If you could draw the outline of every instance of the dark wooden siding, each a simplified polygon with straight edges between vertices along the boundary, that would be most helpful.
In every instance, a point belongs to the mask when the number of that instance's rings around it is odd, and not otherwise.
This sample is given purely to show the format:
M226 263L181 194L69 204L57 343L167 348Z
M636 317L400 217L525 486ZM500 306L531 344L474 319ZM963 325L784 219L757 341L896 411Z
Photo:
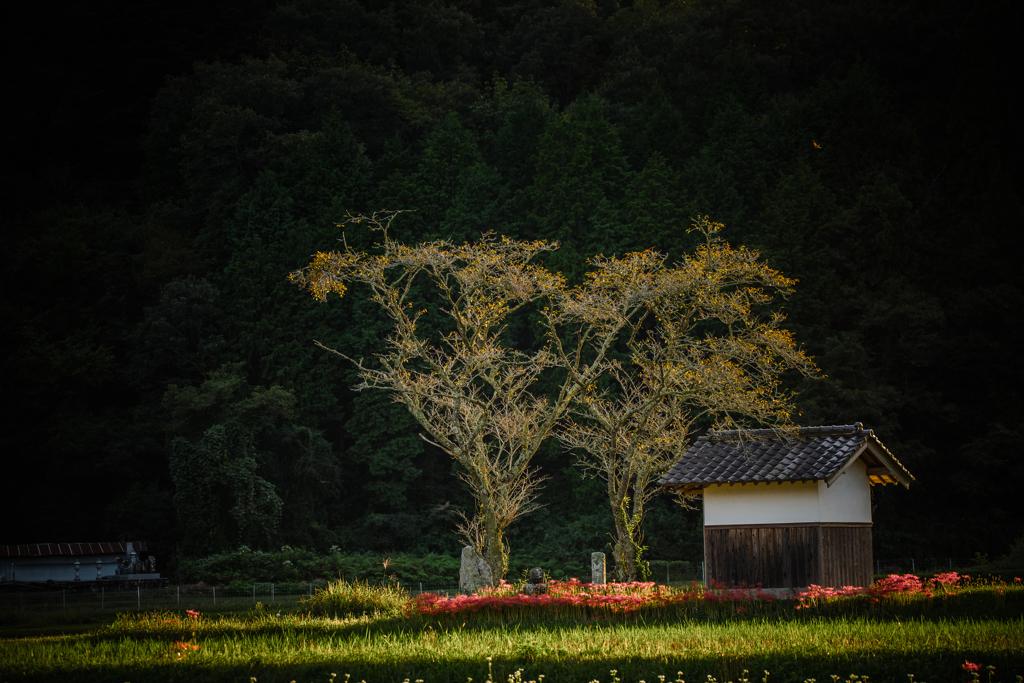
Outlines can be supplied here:
M873 579L872 534L871 527L829 526L821 526L823 567L824 567L823 585L834 587L845 586L869 586Z
M778 588L798 588L814 584L830 586L852 585L865 586L872 582L871 526L765 525L763 526L705 527L705 558L707 579L732 586L742 585Z

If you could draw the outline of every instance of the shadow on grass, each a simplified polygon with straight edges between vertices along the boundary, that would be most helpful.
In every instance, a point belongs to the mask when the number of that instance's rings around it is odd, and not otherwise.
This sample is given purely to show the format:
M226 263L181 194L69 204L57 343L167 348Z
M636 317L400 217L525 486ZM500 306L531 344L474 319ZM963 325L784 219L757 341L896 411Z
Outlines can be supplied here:
M492 661L455 655L441 659L423 656L410 656L372 663L352 660L341 654L331 661L271 663L257 656L241 664L174 661L125 666L114 665L88 670L54 668L43 675L20 677L13 671L4 672L5 680L47 681L70 680L86 683L106 681L159 683L185 681L216 683L255 680L259 683L344 683L347 674L353 683L400 683L405 680L438 683L537 681L548 683L570 683L659 681L661 675L669 683L679 680L704 683L712 676L718 683L766 680L770 683L805 683L809 678L827 682L834 673L844 682L852 673L876 683L883 681L907 681L910 673L919 681L966 681L962 668L964 652L948 650L885 658L871 653L823 655L803 654L756 655L741 657L729 654L690 654L681 650L676 655L655 657L631 656L612 658L555 654L539 655L526 652L492 656ZM983 653L982 663L995 665L994 681L1011 681L1024 670L1020 657L1004 653Z
M1024 591L986 591L900 604L844 603L844 609L796 610L794 603L772 603L758 614L736 613L735 606L664 620L645 613L590 620L575 618L513 619L511 614L491 613L442 618L368 618L340 620L276 614L264 610L197 620L172 612L127 615L91 633L68 633L66 637L0 642L0 681L192 681L325 682L337 673L336 683L343 683L348 673L353 683L398 683L420 679L427 683L466 683L467 679L503 683L522 668L522 681L587 683L612 681L611 669L622 683L676 681L681 670L685 681L705 683L710 675L720 683L743 680L762 681L767 669L769 683L868 675L872 681L906 681L909 673L919 681L963 681L965 659L997 667L993 681L1011 681L1024 670L1020 644L1024 614ZM872 623L894 631L906 624L919 625L928 642L874 647L840 642L847 623ZM962 624L997 623L989 635L965 645L959 634ZM22 649L21 658L4 656L3 649ZM808 628L795 641L789 626ZM203 649L193 652L178 645L183 642L197 644Z

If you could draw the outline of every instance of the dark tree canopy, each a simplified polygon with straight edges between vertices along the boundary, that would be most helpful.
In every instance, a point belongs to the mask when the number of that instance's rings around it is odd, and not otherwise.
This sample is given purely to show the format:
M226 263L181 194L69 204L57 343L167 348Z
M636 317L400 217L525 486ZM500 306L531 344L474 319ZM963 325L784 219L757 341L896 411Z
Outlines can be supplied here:
M523 241L561 241L562 249L537 255L543 266L581 284L591 259L654 249L681 263L700 242L687 229L698 215L720 223L730 245L758 250L768 266L798 282L782 307L788 328L823 373L816 377L783 375L783 388L797 391L795 423L870 426L919 479L909 492L876 491L874 541L878 557L1000 555L1023 533L1024 436L1020 310L1022 135L1002 76L1014 62L1019 9L1007 3L677 1L410 2L272 0L204 5L80 5L40 6L11 39L12 124L6 127L4 265L0 307L5 325L2 360L8 403L0 449L14 455L8 543L101 540L114 534L148 538L160 556L290 543L320 549L456 553L455 521L475 505L449 455L419 437L423 428L400 406L353 390L358 373L312 339L353 358L374 358L392 329L359 284L337 305L319 306L285 279L317 252L335 250L346 215L409 208L392 226L401 243L473 241L488 232ZM513 548L528 534L533 555L513 552L512 567L606 550L612 513L594 510L606 491L571 467L580 454L548 441L532 457L547 482L534 513L506 529ZM644 541L651 559L693 559L700 551L699 514L678 512L661 496L648 503ZM545 341L539 308L524 307L506 319L502 343L535 354ZM447 331L444 315L429 309L418 322L432 333ZM374 237L349 233L348 247L370 252ZM256 405L279 407L272 418L246 422ZM184 461L200 463L208 476L182 479ZM543 377L537 395L556 396L559 378ZM213 494L202 489L214 477L226 482ZM213 537L197 523L218 518Z

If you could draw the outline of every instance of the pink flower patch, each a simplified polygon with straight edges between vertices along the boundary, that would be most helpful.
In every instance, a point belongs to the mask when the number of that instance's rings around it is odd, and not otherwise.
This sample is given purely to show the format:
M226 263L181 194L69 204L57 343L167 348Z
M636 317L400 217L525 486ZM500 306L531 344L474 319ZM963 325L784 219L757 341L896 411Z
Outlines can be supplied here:
M773 601L778 598L757 588L738 588L730 589L720 586L711 591L697 589L680 591L657 585L651 582L612 583L599 585L585 584L574 578L568 581L549 581L546 593L538 595L517 594L512 586L504 583L496 587L482 589L475 594L451 597L425 593L412 599L409 612L427 615L460 614L486 609L496 611L519 608L545 608L557 612L564 608L586 608L615 613L631 613L648 606L661 607L684 604L690 601L702 601L716 603L732 602L745 603L755 600ZM736 611L745 611L745 606Z

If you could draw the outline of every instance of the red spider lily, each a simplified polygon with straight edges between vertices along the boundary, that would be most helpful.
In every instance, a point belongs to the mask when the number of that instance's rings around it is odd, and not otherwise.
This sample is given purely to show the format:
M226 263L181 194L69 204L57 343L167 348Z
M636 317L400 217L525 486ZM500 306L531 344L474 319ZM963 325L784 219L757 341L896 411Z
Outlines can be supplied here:
M502 582L499 586L480 590L476 594L450 597L427 593L412 599L409 612L427 615L459 614L484 610L500 611L517 608L542 608L558 612L563 609L584 608L604 610L614 613L630 613L646 607L663 607L682 604L690 601L723 602L743 602L758 599L769 601L777 599L773 594L762 592L760 588L738 589L721 589L717 591L677 590L647 582L614 583L597 585L579 582L578 578L563 582L550 580L546 594L528 595L515 593L513 587Z
M806 602L826 598L836 598L860 596L866 596L873 602L890 595L899 594L918 594L928 597L934 597L934 591L941 585L943 592L951 594L958 581L969 577L960 575L955 572L947 572L925 581L913 574L897 575L893 574L876 582L868 587L860 587L846 586L839 588L823 587L811 584L807 590L798 594L798 598L804 608L810 607Z
M972 663L965 660L965 662L961 667L964 671L971 672L975 672L980 670L980 664Z

